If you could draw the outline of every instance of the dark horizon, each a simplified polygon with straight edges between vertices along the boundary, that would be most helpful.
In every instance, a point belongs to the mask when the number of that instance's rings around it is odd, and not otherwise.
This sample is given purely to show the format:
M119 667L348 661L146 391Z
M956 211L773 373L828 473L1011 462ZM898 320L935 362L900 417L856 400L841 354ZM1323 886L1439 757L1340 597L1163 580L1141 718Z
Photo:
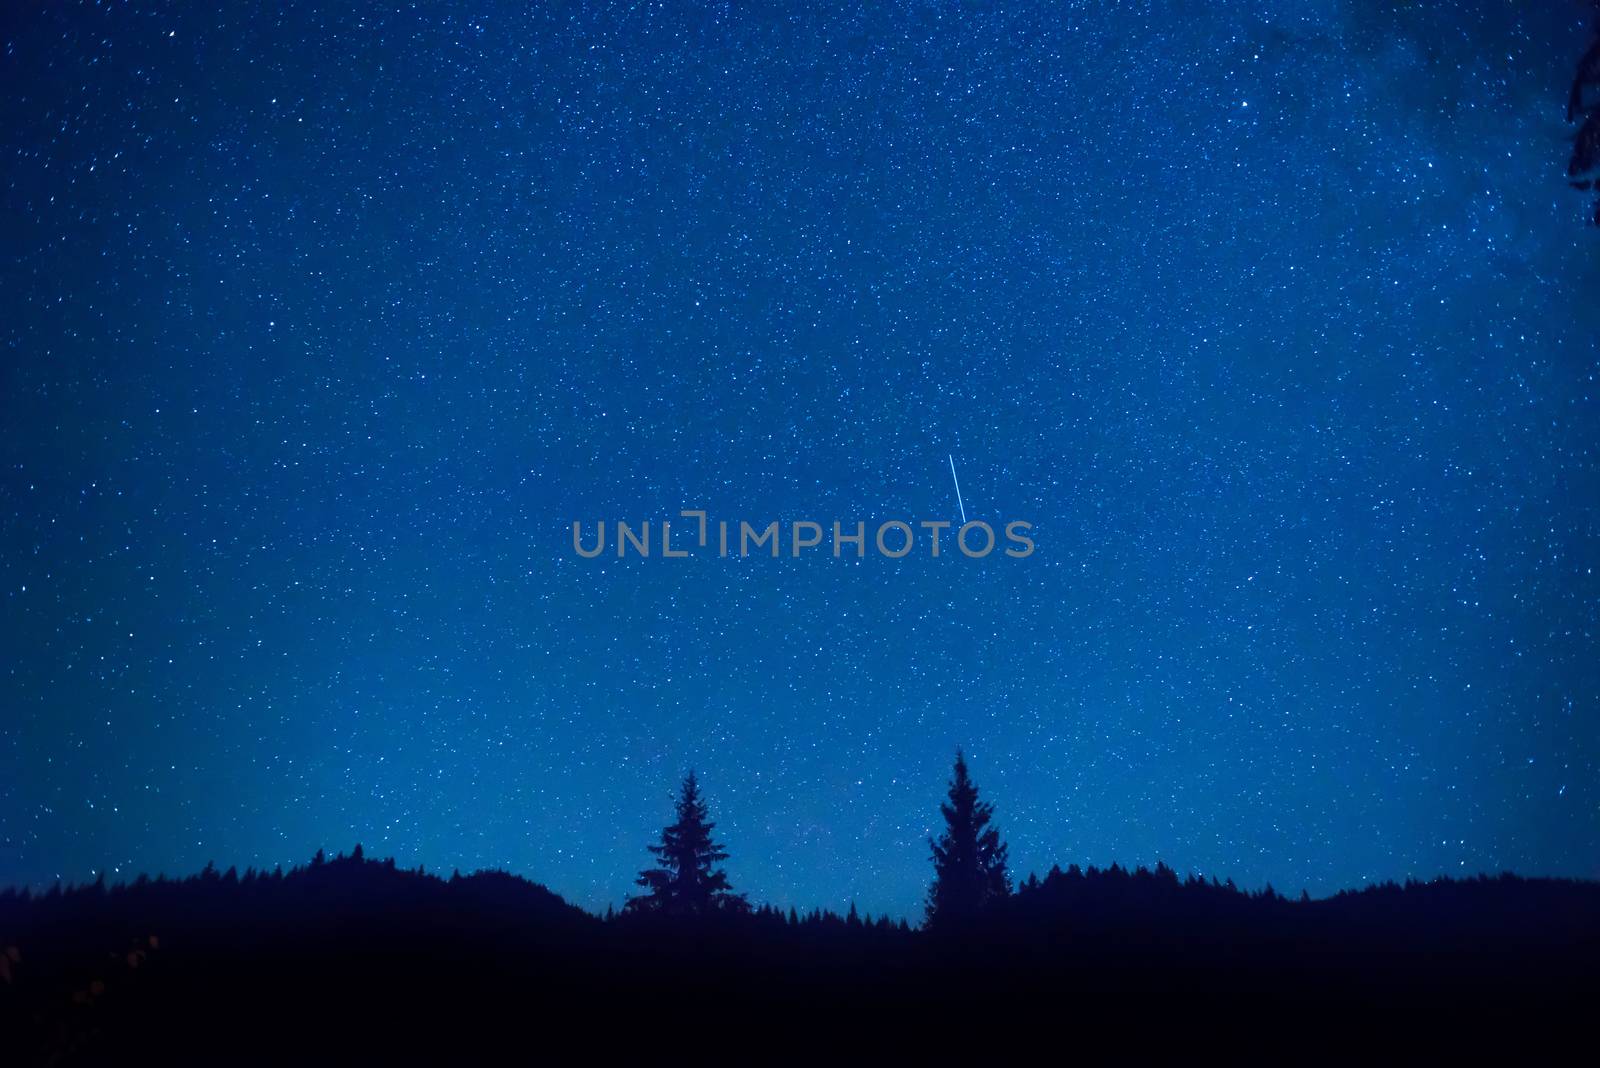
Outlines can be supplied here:
M101 885L113 890L148 883L189 883L198 879L222 877L243 879L293 875L323 864L349 860L383 864L391 868L443 880L464 877L506 875L550 892L567 904L597 918L620 912L637 890L597 907L573 900L533 872L494 868L464 869L451 865L401 864L396 857L373 855L359 841L344 849L322 847L300 861L263 867L210 860L194 871L92 872L92 878L78 882L64 879L36 885L0 885L0 896L25 893L32 898L56 892L70 894ZM1258 885L1239 884L1231 875L1185 870L1158 858L1147 863L1124 863L1115 859L1102 864L1060 858L1042 869L1012 872L1017 888L1063 873L1087 875L1118 873L1141 876L1166 872L1185 885L1197 882L1251 897L1274 896L1285 901L1327 901L1373 890L1514 880L1529 883L1567 883L1590 886L1600 895L1600 879L1585 876L1534 874L1510 871L1463 873L1436 873L1431 876L1379 877L1318 896L1303 888L1290 888L1270 879ZM844 902L779 902L756 897L749 907L842 919L849 913L907 923L915 929L923 922L922 906L907 914L861 909L855 898ZM737 869L737 852L726 862L729 869ZM640 860L646 860L645 843L640 843ZM735 881L734 890L745 890Z
M581 1035L592 1049L644 1046L664 1023L681 1036L686 1020L767 1043L800 1014L814 1030L784 1036L785 1045L867 1034L907 1042L910 1026L939 1011L940 1034L983 1028L992 1014L1015 1022L992 1033L994 1043L1071 1023L1076 1048L1126 1047L1129 1023L1159 1018L1188 1049L1219 1025L1233 1044L1322 1033L1321 1048L1374 1028L1391 1044L1402 1037L1424 1040L1433 1052L1474 1047L1511 1020L1522 1048L1580 1030L1594 993L1594 949L1600 942L1600 883L1503 878L1380 887L1314 902L1177 877L1171 870L1053 871L981 903L964 895L965 877L984 870L957 862L959 829L980 830L985 821L952 787L939 908L919 927L859 913L785 911L726 897L721 879L643 880L650 905L597 917L522 879L497 873L422 875L361 855L324 858L286 874L222 873L108 889L100 885L33 898L0 892L0 1014L14 1020L8 1048L40 1063L125 1061L130 1049L164 1063L210 1063L247 1033L276 1039L261 1056L282 1057L282 1041L296 1040L318 1064L420 1059L420 1047L494 1049L521 1054ZM659 863L712 876L720 853L708 836L685 832L703 819L685 792L677 828L664 828Z
M334 853L323 850L302 861L265 870L209 863L197 871L148 873L112 880L103 874L83 883L58 882L41 888L0 885L0 902L44 903L59 898L73 899L101 889L110 894L211 883L244 884L292 879L328 866L366 865L443 884L504 877L529 890L549 893L555 901L593 920L624 919L626 899L598 911L570 900L531 874L491 868L468 870L402 866L392 857L372 855L358 842L347 850ZM1114 862L1103 866L1071 862L1054 864L1048 869L1019 876L1009 898L1024 898L1051 879L1090 880L1152 880L1225 893L1246 901L1269 901L1287 905L1326 904L1388 893L1501 885L1569 887L1593 894L1595 904L1600 907L1600 880L1569 876L1527 875L1510 871L1377 880L1358 887L1348 887L1320 897L1268 883L1260 886L1240 885L1230 878L1179 870L1160 861L1150 865L1126 865ZM851 901L840 903L784 904L756 899L748 902L749 915L845 922L852 914L871 926L883 921L899 929L926 931L927 919L920 909L913 915L872 912Z

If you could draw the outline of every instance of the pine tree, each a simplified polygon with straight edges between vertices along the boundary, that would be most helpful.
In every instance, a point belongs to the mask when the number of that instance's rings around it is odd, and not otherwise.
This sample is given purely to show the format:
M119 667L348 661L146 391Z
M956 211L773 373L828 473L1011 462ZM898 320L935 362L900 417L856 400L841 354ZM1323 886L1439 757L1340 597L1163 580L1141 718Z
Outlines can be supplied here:
M963 754L958 749L947 802L940 805L947 827L937 841L929 841L936 875L927 900L927 922L929 926L947 926L971 919L989 902L1009 895L1012 886L1007 871L1007 847L992 824L993 805L978 800L978 788L971 782Z
M746 904L744 896L732 893L726 872L716 866L729 855L711 837L715 824L708 819L708 808L700 796L695 774L691 771L685 780L676 807L676 822L664 828L660 844L647 847L658 859L658 867L642 871L636 883L649 893L628 900L626 908L633 911L655 912L675 916L697 916L728 908L743 909Z

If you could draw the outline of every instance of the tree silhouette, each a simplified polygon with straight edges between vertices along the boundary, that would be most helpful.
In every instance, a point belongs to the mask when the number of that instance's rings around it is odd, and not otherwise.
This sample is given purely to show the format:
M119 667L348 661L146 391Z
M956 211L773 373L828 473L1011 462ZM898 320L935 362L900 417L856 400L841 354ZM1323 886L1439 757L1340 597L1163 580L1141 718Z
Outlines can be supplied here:
M937 841L930 841L935 872L926 907L928 926L946 926L973 918L988 902L1008 896L1011 886L1007 868L1007 847L1000 839L997 829L992 826L993 805L978 800L978 788L971 782L962 752L958 749L947 802L940 805L947 827Z
M663 829L660 844L647 847L658 858L659 866L641 872L636 884L647 889L647 894L632 898L627 902L626 909L676 916L697 916L728 908L744 909L744 896L732 893L726 872L716 865L729 856L711 836L715 824L708 819L708 809L700 795L695 773L691 771L684 781L676 807L676 822Z

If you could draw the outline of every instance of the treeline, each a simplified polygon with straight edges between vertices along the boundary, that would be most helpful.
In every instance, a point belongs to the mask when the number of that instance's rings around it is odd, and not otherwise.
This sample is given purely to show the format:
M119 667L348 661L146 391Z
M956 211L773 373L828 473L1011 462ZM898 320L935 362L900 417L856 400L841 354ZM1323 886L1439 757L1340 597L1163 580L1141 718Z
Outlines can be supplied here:
M541 886L507 872L439 875L366 858L358 851L281 871L206 870L192 877L0 893L0 1032L25 1064L71 1054L141 1062L206 1060L250 1035L286 1028L301 1042L359 1060L381 1048L409 1063L412 1040L451 1046L465 1036L501 1048L523 1042L527 1028L564 1031L599 1013L649 1031L698 1017L724 1028L793 1022L798 1011L818 1027L882 1028L911 1014L1003 1011L1079 1021L1153 1013L1165 1021L1249 1009L1253 1028L1269 1029L1293 1018L1384 1012L1506 1011L1521 1006L1562 1013L1599 995L1600 887L1587 882L1504 876L1381 885L1324 899L1292 898L1156 868L1069 868L1030 878L960 927L821 910L726 907L692 917L634 908L596 917Z
M699 783L691 774L627 905L600 917L577 908L543 886L503 871L440 875L352 852L273 872L208 868L191 877L0 892L0 1041L24 1063L69 1057L212 1062L242 1036L289 1028L297 1037L283 1058L305 1060L308 1048L369 1062L377 1050L410 1063L420 1041L439 1041L456 1060L466 1039L528 1052L527 1034L569 1030L600 1012L612 1022L598 1038L765 1023L883 1029L916 1014L965 1018L980 1007L1081 1020L1158 1011L1162 1019L1234 1011L1240 997L1271 1022L1404 1006L1411 1020L1423 1006L1535 1004L1544 1013L1600 994L1600 883L1505 876L1379 885L1314 901L1178 873L1170 868L1056 868L1013 885L994 815L958 755L938 837L929 843L933 877L921 920L754 905L732 886Z
M207 868L183 878L141 876L126 883L57 884L40 894L24 888L0 889L0 950L31 944L67 951L141 942L142 933L182 931L185 940L227 934L234 942L273 941L287 928L312 936L428 916L428 934L485 932L499 944L531 930L544 945L563 932L578 940L684 929L699 937L720 932L791 932L801 935L873 933L908 939L991 939L1011 926L1086 939L1127 925L1194 934L1236 925L1257 928L1363 925L1372 933L1391 927L1402 928L1401 942L1471 933L1477 944L1544 939L1555 942L1600 937L1600 884L1585 880L1498 875L1381 882L1320 899L1284 896L1269 886L1251 892L1228 880L1180 875L1167 865L1052 868L1045 876L1032 875L963 929L947 931L935 924L912 925L904 918L818 908L800 910L763 904L680 918L629 908L596 916L523 876L497 870L445 876L366 857L359 844L349 854L317 855L307 864L267 871ZM13 983L26 973L15 953L0 953L0 982Z
M503 871L440 875L367 858L361 845L329 860L321 850L305 865L268 871L207 868L183 879L141 876L128 883L57 884L41 894L25 888L0 889L0 949L26 940L64 949L105 946L109 938L180 929L192 936L242 938L288 928L311 933L427 917L429 934L469 935L480 929L497 942L536 930L539 940L629 937L681 927L696 932L878 933L906 939L917 935L954 940L976 933L992 940L1010 927L1084 940L1132 925L1146 932L1161 931L1170 943L1216 930L1272 931L1277 935L1354 922L1376 932L1396 921L1405 931L1385 932L1385 938L1409 938L1422 932L1473 933L1479 944L1506 937L1568 939L1600 932L1600 883L1566 879L1528 879L1512 875L1381 883L1319 900L1285 897L1272 888L1244 891L1231 880L1180 875L1168 865L1053 868L1014 887L992 804L983 800L958 750L941 814L945 828L928 843L933 868L924 912L916 925L901 917L859 915L853 903L844 914L819 908L804 912L752 903L734 888L722 862L728 859L693 771L682 782L671 821L648 849L653 861L635 880L643 891L603 916L589 914L538 883ZM23 970L0 954L0 981L12 981Z

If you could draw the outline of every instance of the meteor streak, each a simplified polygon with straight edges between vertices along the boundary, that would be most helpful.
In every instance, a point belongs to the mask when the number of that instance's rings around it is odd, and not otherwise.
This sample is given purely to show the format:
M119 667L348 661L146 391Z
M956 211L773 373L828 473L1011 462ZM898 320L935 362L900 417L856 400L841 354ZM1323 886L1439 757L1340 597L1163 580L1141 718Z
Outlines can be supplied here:
M951 472L962 520L963 526L967 523L959 486L959 481L957 477L953 461L953 455L947 454L949 460Z

